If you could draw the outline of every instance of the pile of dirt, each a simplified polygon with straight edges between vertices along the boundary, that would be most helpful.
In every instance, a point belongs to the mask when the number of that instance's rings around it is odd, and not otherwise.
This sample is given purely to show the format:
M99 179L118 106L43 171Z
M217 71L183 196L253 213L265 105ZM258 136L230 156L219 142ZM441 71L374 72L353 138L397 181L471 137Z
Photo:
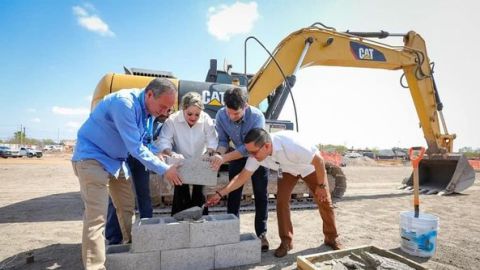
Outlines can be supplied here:
M368 157L362 156L364 157L352 158L345 157L344 156L343 161L346 165L347 166L376 166L378 165L376 161Z

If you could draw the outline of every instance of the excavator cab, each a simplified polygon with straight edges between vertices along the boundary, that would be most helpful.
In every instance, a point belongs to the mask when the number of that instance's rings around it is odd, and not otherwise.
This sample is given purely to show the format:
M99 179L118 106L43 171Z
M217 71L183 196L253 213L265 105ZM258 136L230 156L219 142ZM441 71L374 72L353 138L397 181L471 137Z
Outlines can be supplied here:
M419 164L419 177L420 193L429 194L447 195L449 194L462 192L473 184L475 180L475 172L465 156L461 154L455 154L451 153L447 155L440 157L433 156L422 159ZM412 189L413 183L413 172L410 177L404 179L402 188L408 189Z

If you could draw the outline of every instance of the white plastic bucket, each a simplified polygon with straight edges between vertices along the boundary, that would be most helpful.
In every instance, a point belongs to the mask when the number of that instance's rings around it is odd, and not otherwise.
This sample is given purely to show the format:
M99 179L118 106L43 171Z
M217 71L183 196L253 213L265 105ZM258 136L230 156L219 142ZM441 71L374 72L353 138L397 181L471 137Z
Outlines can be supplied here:
M436 216L424 213L419 213L419 217L415 219L413 211L406 211L400 213L400 226L401 246L401 250L411 255L422 257L429 257L433 256L436 250L437 242L437 238L439 227L439 220Z

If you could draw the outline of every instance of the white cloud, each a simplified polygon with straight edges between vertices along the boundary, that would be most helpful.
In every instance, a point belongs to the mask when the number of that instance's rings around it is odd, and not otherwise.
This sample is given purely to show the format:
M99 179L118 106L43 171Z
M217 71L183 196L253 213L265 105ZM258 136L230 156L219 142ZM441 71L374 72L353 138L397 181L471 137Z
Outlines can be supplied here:
M218 39L223 41L227 41L232 37L236 35L249 33L253 28L254 24L259 17L259 15L256 2L246 3L236 2L232 6L222 5L216 7L209 7L208 12L209 12L207 25L209 33Z
M85 100L89 102L91 102L91 101L93 97L93 95L89 95L85 97Z
M77 129L79 128L81 124L78 122L71 121L66 123L66 127L73 128L71 129L70 130L74 131L72 130Z
M40 118L34 118L30 120L32 121L30 122L39 123L41 122Z
M53 108L52 106L52 112L56 114L63 115L81 115L85 116L88 115L90 110L87 108L71 108L54 106Z
M36 109L34 108L27 108L27 112L31 113L35 113L36 111Z
M108 36L112 37L116 34L110 30L108 24L103 21L97 14L90 14L96 10L90 3L84 7L76 6L72 7L73 12L77 19L78 24L83 27L90 31L97 33L103 36ZM88 11L87 9L91 10L91 12Z
M77 17L84 17L88 16L88 12L83 8L78 6L75 6L72 8L74 13Z

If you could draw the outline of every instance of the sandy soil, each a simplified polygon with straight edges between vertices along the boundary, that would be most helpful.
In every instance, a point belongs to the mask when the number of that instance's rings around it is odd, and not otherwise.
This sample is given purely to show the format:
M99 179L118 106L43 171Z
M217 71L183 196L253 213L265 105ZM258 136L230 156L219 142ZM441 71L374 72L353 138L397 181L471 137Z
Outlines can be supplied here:
M80 249L81 235L81 223L83 206L79 193L78 182L72 171L68 155L55 155L37 159L0 159L0 236L0 269L81 269ZM401 166L384 167L346 167L345 172L348 178L348 189L343 200L336 202L337 222L342 241L347 248L365 245L374 245L394 252L414 260L431 269L478 269L480 264L480 173L476 175L477 179L476 184L463 194L445 197L433 196L421 196L421 211L436 215L440 218L440 227L437 252L431 259L425 259L408 256L399 249L399 212L413 209L411 194L397 189L402 178L410 174L410 168ZM295 210L292 214L295 232L294 248L286 258L278 259L273 256L273 251L279 243L277 235L277 225L275 212L270 212L268 221L271 250L263 254L261 263L234 269L296 269L296 256L322 252L330 250L322 244L321 220L316 210ZM253 212L241 213L241 232L253 232ZM26 264L26 252L32 252L36 261L32 264Z

